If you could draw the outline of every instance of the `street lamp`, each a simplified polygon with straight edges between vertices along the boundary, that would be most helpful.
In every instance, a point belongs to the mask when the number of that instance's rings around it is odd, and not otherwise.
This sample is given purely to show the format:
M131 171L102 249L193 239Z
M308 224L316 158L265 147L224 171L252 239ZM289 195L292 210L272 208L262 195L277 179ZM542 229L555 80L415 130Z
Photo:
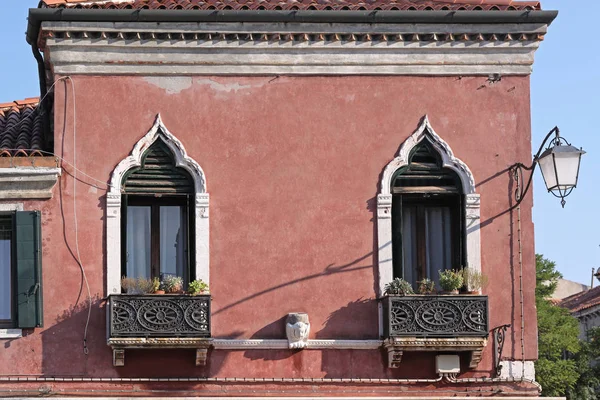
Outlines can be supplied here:
M510 167L514 178L517 182L517 188L515 195L518 206L521 202L530 187L535 168L539 163L541 171L547 190L555 196L561 199L561 204L564 209L565 199L577 185L581 156L586 153L582 149L578 149L561 137L559 131L558 127L554 127L545 137L536 155L534 156L532 165L528 167L520 163L517 163ZM525 189L521 184L522 180L523 170L532 171ZM541 153L544 146L548 140L554 133L555 137L550 142L547 148Z

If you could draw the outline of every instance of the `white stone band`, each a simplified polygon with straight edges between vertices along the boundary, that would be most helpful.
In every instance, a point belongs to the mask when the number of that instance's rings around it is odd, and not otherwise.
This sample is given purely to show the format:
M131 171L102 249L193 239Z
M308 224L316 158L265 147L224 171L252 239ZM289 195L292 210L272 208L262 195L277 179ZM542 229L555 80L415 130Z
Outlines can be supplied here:
M105 75L264 75L278 74L301 75L487 75L491 74L512 75L530 75L535 53L548 27L543 24L453 25L443 24L385 24L245 23L185 23L173 24L137 23L43 22L42 27L47 59L55 73L66 75L86 74Z

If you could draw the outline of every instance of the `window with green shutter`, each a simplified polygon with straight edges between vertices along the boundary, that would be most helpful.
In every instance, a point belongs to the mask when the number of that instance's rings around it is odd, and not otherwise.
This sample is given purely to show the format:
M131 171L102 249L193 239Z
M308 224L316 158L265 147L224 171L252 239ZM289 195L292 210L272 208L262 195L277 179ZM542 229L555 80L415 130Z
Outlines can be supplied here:
M13 213L0 215L0 327L7 328L28 328L41 327L43 323L42 303L41 250L41 215L39 211L18 211Z

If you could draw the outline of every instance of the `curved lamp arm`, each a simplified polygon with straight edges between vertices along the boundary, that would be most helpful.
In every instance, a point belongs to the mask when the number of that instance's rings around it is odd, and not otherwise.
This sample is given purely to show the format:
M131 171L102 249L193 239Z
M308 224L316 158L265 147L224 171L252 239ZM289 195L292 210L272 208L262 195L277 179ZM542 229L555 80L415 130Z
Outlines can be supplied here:
M517 183L517 187L515 190L515 196L516 204L511 207L511 209L517 207L522 201L530 188L535 170L538 163L538 160L547 142L554 133L555 136L552 141L559 143L565 140L560 137L559 127L555 126L545 137L533 159L531 166L527 166L521 163L516 163L509 167L509 171L513 173L513 178ZM531 171L525 187L522 186L523 178L523 170Z

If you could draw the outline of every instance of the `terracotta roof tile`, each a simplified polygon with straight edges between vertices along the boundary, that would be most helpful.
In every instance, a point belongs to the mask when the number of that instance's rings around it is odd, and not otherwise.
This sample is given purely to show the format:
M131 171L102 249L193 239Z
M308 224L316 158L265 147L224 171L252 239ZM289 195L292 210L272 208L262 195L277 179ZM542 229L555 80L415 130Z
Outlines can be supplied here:
M495 0L94 0L43 0L47 7L91 8L104 9L175 9L188 10L192 9L205 10L225 10L229 9L236 10L363 10L540 10L541 6L539 1Z
M28 155L38 153L43 147L43 137L42 118L40 113L36 108L39 103L39 98L26 98L28 99L15 101L8 103L0 103L0 156L13 155Z
M559 305L568 309L572 312L578 312L597 305L600 305L600 286L579 293L577 293L566 298Z

